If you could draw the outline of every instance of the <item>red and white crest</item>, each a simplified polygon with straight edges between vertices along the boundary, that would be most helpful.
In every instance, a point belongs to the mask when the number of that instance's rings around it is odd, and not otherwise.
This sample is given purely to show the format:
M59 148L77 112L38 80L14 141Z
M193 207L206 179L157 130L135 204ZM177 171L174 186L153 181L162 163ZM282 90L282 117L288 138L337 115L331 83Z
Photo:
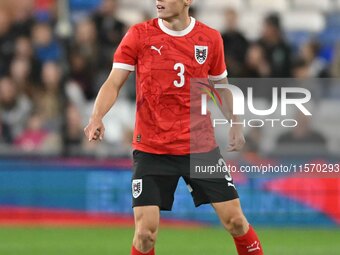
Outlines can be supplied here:
M132 194L134 198L138 198L142 192L142 179L134 179L132 182Z
M195 57L196 61L200 64L202 64L206 61L208 54L208 46L199 46L195 45Z

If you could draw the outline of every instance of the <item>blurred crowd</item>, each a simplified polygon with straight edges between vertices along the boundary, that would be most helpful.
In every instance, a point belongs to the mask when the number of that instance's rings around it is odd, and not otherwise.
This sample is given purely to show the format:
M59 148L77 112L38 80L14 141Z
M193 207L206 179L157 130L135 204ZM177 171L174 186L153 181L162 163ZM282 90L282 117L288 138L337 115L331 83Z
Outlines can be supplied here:
M129 152L132 137L134 104L134 76L130 77L115 107L109 114L107 139L101 145L86 142L83 133L83 127L87 123L94 99L102 83L107 76L112 66L112 56L122 38L128 29L128 25L117 19L117 10L120 4L115 0L102 0L87 9L83 15L76 15L60 10L62 1L46 0L15 0L0 2L0 154L19 153L72 156L85 155L109 156L114 155L123 155ZM265 17L261 38L250 41L238 29L238 13L233 9L227 9L225 13L225 28L222 34L224 40L226 60L230 77L275 78L283 77L306 78L340 77L340 54L335 52L331 62L323 58L320 44L315 40L308 41L296 48L286 41L279 16L270 13ZM328 91L321 91L321 95L327 95ZM196 16L193 9L191 15Z
M315 41L310 41L302 45L297 52L293 52L292 48L287 42L283 33L279 16L275 14L270 14L264 19L262 36L256 41L252 42L248 41L242 33L238 30L237 11L230 9L226 11L226 30L222 34L225 44L226 57L228 64L228 70L231 77L274 78L290 77L301 78L330 77L330 71L323 60L319 56L319 44Z
M83 129L90 105L93 101L101 84L112 67L112 55L126 31L127 27L115 18L116 1L106 0L98 7L74 23L71 34L67 36L61 32L57 33L57 28L60 23L58 12L58 1L38 1L25 0L1 2L0 7L0 141L2 152L10 151L27 153L34 152L39 153L72 155L85 152L82 150L96 150L95 146L84 142Z

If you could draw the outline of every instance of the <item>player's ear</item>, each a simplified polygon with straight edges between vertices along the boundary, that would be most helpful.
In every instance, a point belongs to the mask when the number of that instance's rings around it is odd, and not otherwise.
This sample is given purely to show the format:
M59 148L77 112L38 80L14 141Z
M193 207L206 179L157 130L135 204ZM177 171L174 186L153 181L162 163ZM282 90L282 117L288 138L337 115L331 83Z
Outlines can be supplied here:
M185 7L186 6L190 6L192 4L193 0L184 0Z

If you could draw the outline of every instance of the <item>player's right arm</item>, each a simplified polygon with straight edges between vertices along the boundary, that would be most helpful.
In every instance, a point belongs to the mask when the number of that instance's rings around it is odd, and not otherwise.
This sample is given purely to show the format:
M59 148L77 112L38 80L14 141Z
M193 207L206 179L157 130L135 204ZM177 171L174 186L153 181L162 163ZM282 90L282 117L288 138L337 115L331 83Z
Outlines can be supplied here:
M93 111L89 123L84 130L85 134L89 140L102 140L104 135L105 129L102 120L105 115L114 104L118 96L120 90L127 78L130 72L135 71L135 67L137 63L139 44L139 33L135 26L131 27L122 40L114 55L112 71L100 90L96 99Z
M88 124L84 130L85 134L89 141L101 139L102 140L104 135L105 129L102 119L111 108L114 104L118 96L120 90L123 85L128 77L130 71L122 69L117 68L113 68L107 79L102 86L99 92L95 101L94 108Z

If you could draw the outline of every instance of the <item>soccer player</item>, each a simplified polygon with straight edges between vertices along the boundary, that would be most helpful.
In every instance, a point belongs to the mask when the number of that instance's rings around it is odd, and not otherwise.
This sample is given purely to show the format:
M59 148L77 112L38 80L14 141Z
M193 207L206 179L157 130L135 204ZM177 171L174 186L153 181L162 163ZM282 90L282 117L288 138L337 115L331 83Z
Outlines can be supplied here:
M135 233L130 255L155 254L154 248L159 224L160 210L171 210L174 198L174 194L179 178L183 177L192 195L195 205L208 204L212 205L226 230L232 235L239 255L259 255L263 254L259 239L255 232L243 214L237 192L231 178L221 178L207 179L190 177L190 160L198 155L207 158L207 164L217 165L222 158L214 138L212 125L209 115L201 119L194 130L190 130L190 78L209 78L212 82L227 83L227 73L224 59L223 42L219 32L197 21L188 14L192 0L156 0L158 18L132 26L123 39L115 53L112 71L99 91L89 123L84 131L89 140L102 140L105 131L102 119L116 101L120 89L126 80L130 72L136 71L137 80L136 85L136 121L133 142L133 161L132 194L135 223ZM241 149L245 142L241 126L233 125L229 132L229 151L236 151ZM237 117L233 115L229 97L225 90L221 90L221 97L229 102L222 110L230 119L237 121ZM198 136L198 146L190 147L190 137Z

